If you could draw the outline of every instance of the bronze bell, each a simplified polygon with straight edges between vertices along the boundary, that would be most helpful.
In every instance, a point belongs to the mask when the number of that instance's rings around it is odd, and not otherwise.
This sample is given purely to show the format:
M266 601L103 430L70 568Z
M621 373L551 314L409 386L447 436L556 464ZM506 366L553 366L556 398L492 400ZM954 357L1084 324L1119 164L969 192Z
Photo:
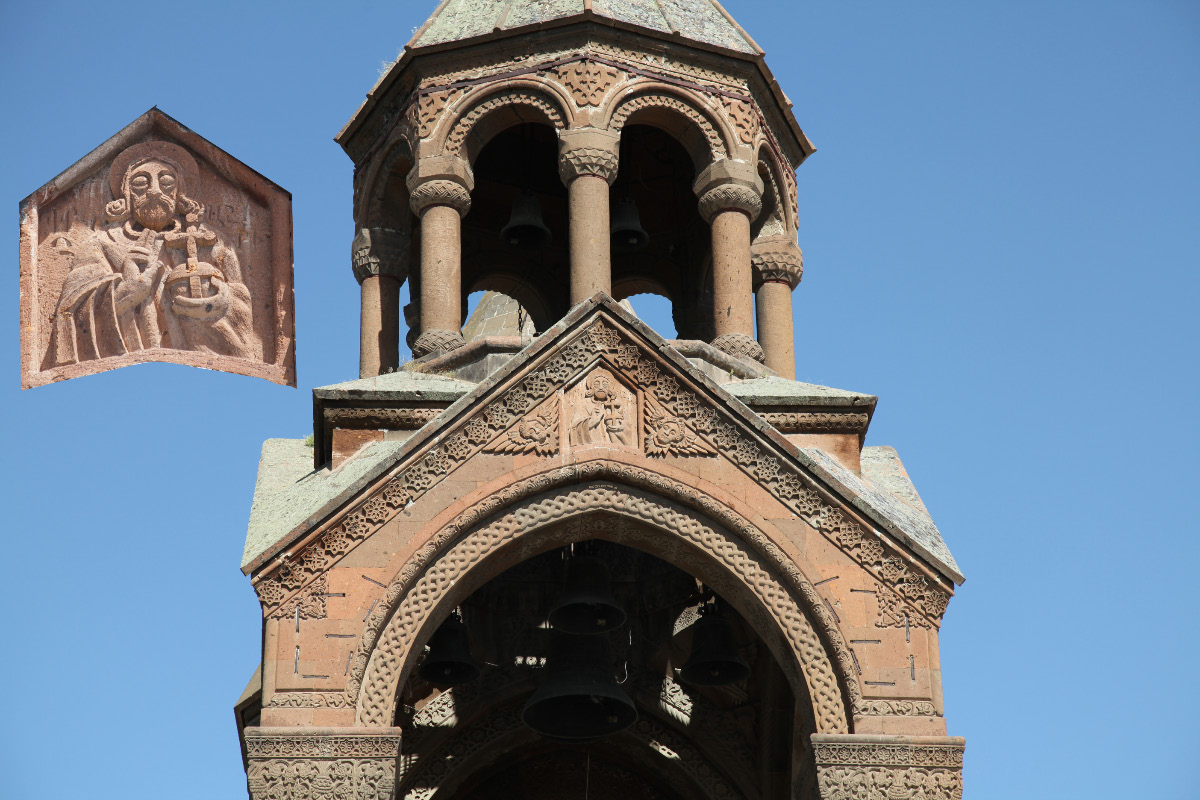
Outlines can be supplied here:
M649 236L640 223L640 216L636 205L632 198L627 198L619 201L613 214L613 220L610 228L611 246L614 251L621 252L630 252L639 250L648 244Z
M730 624L717 605L700 607L701 617L694 623L691 654L680 671L680 678L688 683L704 686L723 685L741 681L749 675L749 665L740 655L734 642Z
M625 623L626 615L612 594L607 570L603 562L592 556L574 556L567 563L566 586L558 604L548 615L549 624L557 631L575 634L598 634L617 629Z
M510 219L501 232L502 242L515 249L535 249L547 247L552 239L551 231L545 224L542 217L540 203L535 193L528 189L521 192L514 203Z
M455 614L444 621L431 638L428 652L418 668L420 677L434 686L453 686L468 682L477 677L479 670L469 650L467 627Z
M575 741L599 738L628 728L637 720L637 711L632 701L620 688L613 677L607 643L604 637L567 634L552 631L545 678L522 709L522 718L526 725L543 736L553 739Z

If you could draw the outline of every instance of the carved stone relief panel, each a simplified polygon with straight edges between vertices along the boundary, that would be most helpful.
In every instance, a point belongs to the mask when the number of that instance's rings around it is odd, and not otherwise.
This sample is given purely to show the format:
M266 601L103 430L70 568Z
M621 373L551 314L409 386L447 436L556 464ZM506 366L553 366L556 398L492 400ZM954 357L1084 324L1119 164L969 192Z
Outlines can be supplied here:
M572 447L606 444L633 450L638 449L638 408L636 395L608 370L598 367L564 393L564 417L569 419L568 441Z
M151 110L20 204L22 389L146 361L171 362L260 377L295 386L290 195L157 110Z

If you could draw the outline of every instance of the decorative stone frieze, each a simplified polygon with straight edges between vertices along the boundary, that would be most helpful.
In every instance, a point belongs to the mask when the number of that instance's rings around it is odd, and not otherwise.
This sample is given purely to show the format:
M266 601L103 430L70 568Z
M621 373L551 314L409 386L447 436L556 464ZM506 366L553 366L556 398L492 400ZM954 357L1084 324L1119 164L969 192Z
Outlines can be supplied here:
M417 430L436 417L444 409L436 408L399 408L395 409L377 408L327 408L323 410L327 427L362 429Z
M361 228L352 243L352 268L356 279L360 284L369 276L386 276L402 282L407 279L409 271L409 236L399 231L386 228Z
M782 433L790 434L803 433L853 433L862 434L866 432L869 424L869 415L864 413L791 412L756 412L765 420Z
M350 800L392 800L395 784L396 762L400 751L401 737L399 729L318 729L254 728L246 728L244 737L248 761L247 781L251 800L328 800L335 798Z
M811 738L818 775L821 800L891 800L901 798L922 798L926 800L962 800L962 771L965 740L954 737L918 737L814 734Z
M581 107L599 106L608 92L618 81L620 77L618 70L607 64L583 59L560 66L554 72L557 79L567 88L576 104Z

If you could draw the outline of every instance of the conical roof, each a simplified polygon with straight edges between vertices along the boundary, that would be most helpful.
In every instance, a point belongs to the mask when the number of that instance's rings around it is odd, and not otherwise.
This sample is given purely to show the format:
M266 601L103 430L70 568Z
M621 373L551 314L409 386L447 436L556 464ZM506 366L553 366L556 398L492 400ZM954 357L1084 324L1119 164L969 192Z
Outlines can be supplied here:
M413 49L467 40L495 33L502 33L587 19L614 24L620 27L633 27L664 36L676 36L703 45L754 56L761 55L762 51L721 6L716 0L443 0L430 18L417 32L408 46Z

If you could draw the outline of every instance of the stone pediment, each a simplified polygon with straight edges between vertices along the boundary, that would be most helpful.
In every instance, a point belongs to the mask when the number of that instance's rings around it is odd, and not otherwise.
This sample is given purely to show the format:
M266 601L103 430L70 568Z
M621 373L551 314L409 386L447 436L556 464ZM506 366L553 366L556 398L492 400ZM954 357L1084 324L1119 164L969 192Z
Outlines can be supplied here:
M684 358L676 349L606 296L598 295L583 304L402 444L382 443L368 448L337 470L326 470L328 494L310 497L314 508L295 528L271 537L254 536L255 520L242 570L252 576L267 615L300 613L314 595L303 589L319 581L330 566L480 453L518 453L535 456L576 455L583 461L598 449L603 457L643 458L648 470L661 458L727 459L875 577L888 598L907 603L935 624L944 610L949 595L921 573L928 568L949 581L962 582L958 568L928 515L852 473L819 450L799 448Z
M143 362L169 362L258 377L295 387L295 358L290 194L156 108L149 110L20 204L22 389Z

